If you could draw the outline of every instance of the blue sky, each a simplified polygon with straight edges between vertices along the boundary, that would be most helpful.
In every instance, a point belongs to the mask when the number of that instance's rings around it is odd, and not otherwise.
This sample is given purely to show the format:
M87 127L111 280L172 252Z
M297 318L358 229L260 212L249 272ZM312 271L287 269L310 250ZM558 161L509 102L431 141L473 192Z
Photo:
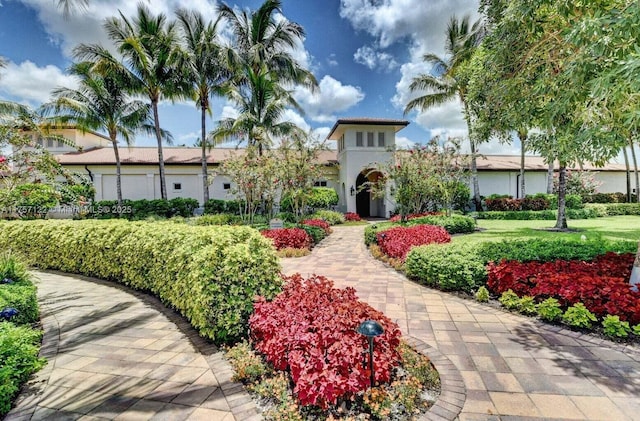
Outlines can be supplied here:
M290 109L285 117L303 127L315 129L320 137L325 137L337 117L359 117L403 118L402 109L411 96L408 86L414 76L430 70L422 61L422 55L427 52L443 53L444 33L447 21L452 14L477 16L478 0L283 0L283 11L286 18L302 25L306 32L305 41L292 52L298 60L312 70L320 84L320 91L316 94L300 89L295 92L295 97L306 111L304 116ZM0 54L10 62L0 75L0 98L23 102L35 107L48 100L50 91L58 86L74 87L75 81L64 72L72 61L71 50L80 43L100 43L107 47L111 45L101 26L105 18L115 15L120 10L126 15L134 15L136 3L128 0L90 0L90 7L65 18L52 0L0 0ZM459 104L453 102L424 113L413 112L405 117L412 123L398 135L401 144L427 141L432 135L465 136L466 132ZM173 134L175 144L191 145L198 137L199 115L194 105L186 102L177 104L165 103L161 105L161 125ZM214 17L217 0L150 0L145 3L156 13L163 12L170 15L177 6L200 10L205 16ZM216 119L234 114L233 106L222 99L215 99L213 107L213 118L207 125L212 128ZM482 146L482 153L518 153L517 145L502 145L492 142ZM231 1L227 4L240 8L258 8L260 0ZM153 145L154 141L141 136L135 141L138 146Z

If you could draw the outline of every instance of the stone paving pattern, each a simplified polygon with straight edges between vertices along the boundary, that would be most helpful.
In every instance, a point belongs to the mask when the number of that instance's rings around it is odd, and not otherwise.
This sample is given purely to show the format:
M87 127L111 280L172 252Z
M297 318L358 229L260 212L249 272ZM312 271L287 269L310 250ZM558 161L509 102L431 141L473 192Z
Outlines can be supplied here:
M428 355L436 355L435 365L443 375L443 395L426 419L490 420L640 420L640 348L616 343L556 326L546 325L531 318L507 312L416 284L391 268L371 257L363 242L363 226L336 226L333 234L323 241L308 257L283 259L283 272L290 274L298 272L304 275L319 274L334 280L338 287L353 286L359 297L398 323L403 333L416 339ZM462 379L462 385L450 377L457 371Z
M442 376L442 395L424 418L431 420L640 420L640 348L615 343L543 323L418 285L384 264L372 258L363 243L363 226L338 227L307 257L282 259L284 273L321 274L333 279L338 287L353 286L361 298L397 322L412 344L431 357ZM52 273L37 273L44 335L41 353L49 362L20 394L16 408L7 415L6 420L225 420L261 420L255 405L240 384L231 381L232 370L217 348L200 338L184 319L153 298L118 285L89 278Z
M231 381L232 370L218 349L201 338L185 319L163 306L157 299L114 284L88 278L51 273L36 273L44 335L41 355L47 358L48 364L38 373L19 397L15 407L4 420L133 420L194 420L221 421L262 419L250 397L240 384Z

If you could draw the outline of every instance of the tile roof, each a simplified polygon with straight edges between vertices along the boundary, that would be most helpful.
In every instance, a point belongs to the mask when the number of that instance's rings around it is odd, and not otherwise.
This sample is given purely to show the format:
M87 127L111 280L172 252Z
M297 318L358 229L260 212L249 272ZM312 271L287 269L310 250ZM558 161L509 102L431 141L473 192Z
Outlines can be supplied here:
M409 124L409 121L405 120L393 119L378 118L360 117L352 117L350 118L346 118L338 119L328 134L327 139L332 139L333 134L334 134L340 125L372 125L395 126L395 130L398 131Z

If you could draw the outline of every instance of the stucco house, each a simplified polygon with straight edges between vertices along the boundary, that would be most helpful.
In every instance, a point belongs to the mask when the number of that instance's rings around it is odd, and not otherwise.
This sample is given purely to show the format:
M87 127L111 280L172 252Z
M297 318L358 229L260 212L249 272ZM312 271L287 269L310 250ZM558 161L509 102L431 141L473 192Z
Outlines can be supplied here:
M360 191L359 187L369 179L378 175L371 171L374 163L391 159L397 133L410 123L405 120L361 118L346 118L337 120L326 139L336 147L320 153L319 159L324 169L322 177L315 181L316 185L334 188L339 194L338 210L356 212L363 216L384 217L394 210L394 203L390 197L383 199L372 199L367 191ZM112 200L116 198L115 156L107 137L91 132L83 133L72 128L63 129L62 134L76 142L79 150L63 145L42 145L56 155L60 163L70 170L86 175L95 184L97 200ZM151 199L160 198L160 190L157 149L153 147L120 147L123 196L129 199ZM164 153L168 198L188 197L203 201L202 180L200 161L200 147L164 147ZM478 157L478 172L481 195L504 194L520 197L519 186L520 156L487 155ZM214 148L209 151L207 156L211 179L209 193L211 198L230 199L231 181L222 174L215 174L221 162L233 155L243 153L242 149L226 149ZM585 164L584 169L593 170L601 183L600 192L624 192L626 188L626 174L624 166L619 164L609 164L602 169ZM526 194L546 192L547 178L547 166L540 157L528 156L525 162Z

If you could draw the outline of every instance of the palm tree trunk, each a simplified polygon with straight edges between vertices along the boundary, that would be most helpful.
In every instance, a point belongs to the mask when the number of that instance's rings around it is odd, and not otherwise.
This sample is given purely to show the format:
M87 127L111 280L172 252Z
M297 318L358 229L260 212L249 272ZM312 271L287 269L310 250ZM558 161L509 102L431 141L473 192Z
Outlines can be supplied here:
M559 167L559 175L558 198L558 211L556 224L554 228L563 230L568 228L566 217L566 203L565 199L566 195L566 162L560 162Z
M117 142L115 135L112 135L111 138L112 143L116 162L116 179L117 197L117 201L118 209L121 209L122 205L122 194L121 171L121 164Z
M631 172L628 154L628 153L625 146L623 149L622 147L625 164L626 172L626 202L629 203L631 202Z
M525 157L527 134L523 129L518 135L520 139L521 143L521 147L520 178L520 195L522 199L526 196L525 187Z
M476 146L474 141L470 138L471 164L471 175L474 193L474 199L473 199L476 212L477 211L481 211L482 209L479 184L478 177L476 155Z
M202 173L203 179L203 199L205 204L209 200L208 179L207 162L206 149L207 145L206 140L206 108L203 106L201 109L201 149L202 147L201 154Z
M551 160L548 165L547 180L547 194L553 194L553 182L554 166L554 162L555 161Z
M634 165L635 181L636 198L636 202L640 203L640 179L638 171L638 164L634 147L634 143L632 139L629 139L629 142L631 149L632 160Z
M162 139L160 129L158 109L158 101L153 99L152 104L154 119L155 132L157 140L158 148L159 172L160 180L161 198L164 199L168 198L166 185L165 172L163 153L162 143Z

